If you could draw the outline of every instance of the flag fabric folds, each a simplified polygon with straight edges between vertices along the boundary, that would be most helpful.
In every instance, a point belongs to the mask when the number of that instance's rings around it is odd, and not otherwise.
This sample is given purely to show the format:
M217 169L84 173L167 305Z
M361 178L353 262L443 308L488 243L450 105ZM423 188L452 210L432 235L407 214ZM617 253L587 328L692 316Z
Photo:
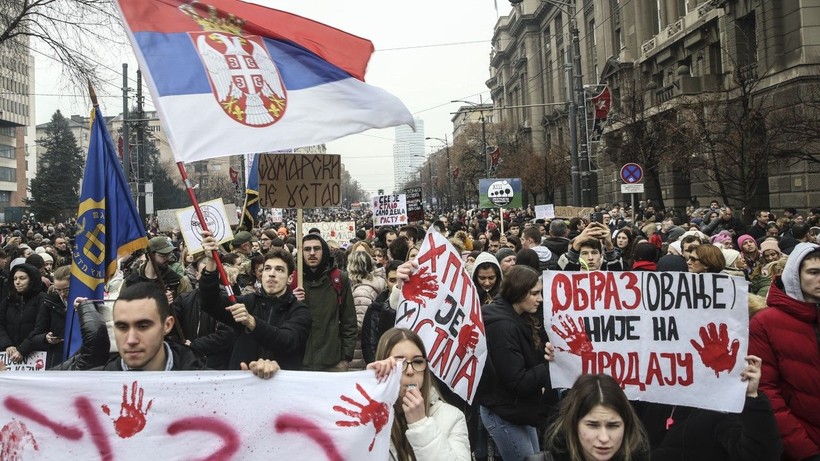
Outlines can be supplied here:
M145 229L133 200L113 143L99 108L92 110L89 149L83 179L77 221L79 231L75 236L71 273L68 306L73 306L74 299L78 297L100 300L104 298L104 285L116 272L118 258L132 253L148 245ZM78 316L70 307L67 311L64 350L64 357L70 357L82 344Z
M371 42L323 24L284 12L237 0L204 0L200 2L177 0L115 0L131 41L176 159L188 162L229 155L261 152L319 144L372 128L383 128L406 124L414 127L412 115L398 98L379 88L363 83L364 75L373 47Z
M591 98L594 110L594 115L593 128L589 138L591 142L599 141L603 132L604 127L606 123L611 106L611 93L608 87L605 86L603 90L597 95Z
M246 197L242 212L240 226L251 232L255 226L256 220L260 210L259 197L259 187L258 164L259 155L253 155L252 165L249 172L246 189Z

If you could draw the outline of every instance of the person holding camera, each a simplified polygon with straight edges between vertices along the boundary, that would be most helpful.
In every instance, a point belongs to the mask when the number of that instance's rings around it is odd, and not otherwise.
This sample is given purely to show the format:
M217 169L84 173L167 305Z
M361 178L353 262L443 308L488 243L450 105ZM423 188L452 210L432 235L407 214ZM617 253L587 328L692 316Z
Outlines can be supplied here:
M559 267L565 271L593 271L597 270L622 271L624 266L622 260L617 254L614 247L611 234L607 225L602 223L593 221L571 242L567 252L562 255L558 262Z

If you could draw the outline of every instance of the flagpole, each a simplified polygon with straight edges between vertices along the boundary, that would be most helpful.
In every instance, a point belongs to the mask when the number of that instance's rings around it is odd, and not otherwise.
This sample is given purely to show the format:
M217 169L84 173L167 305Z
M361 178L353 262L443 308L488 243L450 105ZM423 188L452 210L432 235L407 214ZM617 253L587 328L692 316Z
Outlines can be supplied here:
M179 161L177 165L190 200L193 206L201 227L204 231L208 231L207 225L203 214L202 213L184 166L183 162ZM231 285L223 266L218 250L212 250L212 257L216 263L220 278L227 291L229 299L231 303L236 303L236 298L232 290Z
M303 208L297 208L296 240L297 242L297 286L302 288L303 284L303 254L302 242L303 234L302 230L303 214Z

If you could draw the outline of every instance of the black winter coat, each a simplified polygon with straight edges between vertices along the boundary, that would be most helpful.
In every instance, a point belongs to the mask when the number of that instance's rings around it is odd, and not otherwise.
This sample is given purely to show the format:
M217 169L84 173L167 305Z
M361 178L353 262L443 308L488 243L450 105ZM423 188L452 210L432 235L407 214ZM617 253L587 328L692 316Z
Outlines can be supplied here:
M215 319L201 309L201 296L199 288L190 292L184 293L174 300L172 307L186 339L191 341L190 347L206 357L206 362L209 368L216 369L226 369L234 340L233 329Z
M58 293L48 293L44 295L37 314L35 327L30 336L30 338L36 350L48 351L46 368L49 369L60 364L62 360L64 341L56 344L49 344L46 340L46 335L50 332L58 337L63 338L65 329L66 315L67 310Z
M87 301L80 304L77 309L82 339L82 347L69 359L53 368L53 370L87 370L104 365L110 357L110 341L106 324L97 304L102 302Z
M384 332L395 324L395 310L390 309L389 304L389 290L385 290L377 296L367 309L362 324L362 337L361 341L363 358L367 364L371 363L375 361L377 347L379 340ZM382 316L386 319L391 315L388 310L392 311L392 324L385 329L382 320Z
M193 371L208 370L205 363L194 350L187 346L174 342L167 342L171 349L173 356L173 364L172 371ZM93 369L96 371L124 371L122 367L122 358L117 354L113 354L105 365L101 368Z
M259 359L276 360L281 368L287 370L301 370L308 337L311 331L312 319L310 311L304 303L298 301L289 289L281 296L277 298L258 292L237 297L237 302L245 305L249 313L255 317L256 326L253 332L234 321L232 315L224 309L231 304L227 298L220 295L218 274L205 271L200 280L201 308L219 321L233 327L236 337L229 362L229 369L239 369L241 361L247 363Z
M483 306L482 311L485 327L488 355L476 398L480 404L511 424L537 426L545 421L549 410L543 403L542 389L549 391L551 387L549 369L542 352L536 350L532 338L532 329L522 317L516 313L512 305L498 296L493 303Z
M0 350L4 351L10 346L15 346L24 357L36 349L29 336L35 327L38 310L44 294L44 288L39 271L35 268L27 264L18 264L11 272L7 284L11 284L8 289L9 294L0 304ZM25 271L29 276L30 282L28 287L22 295L18 294L13 286L14 274L19 271Z

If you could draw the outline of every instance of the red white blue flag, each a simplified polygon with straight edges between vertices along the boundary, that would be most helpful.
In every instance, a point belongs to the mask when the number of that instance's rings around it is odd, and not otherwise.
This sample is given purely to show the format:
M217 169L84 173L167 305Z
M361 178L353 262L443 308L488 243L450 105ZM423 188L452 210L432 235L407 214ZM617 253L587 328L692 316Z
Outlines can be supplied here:
M288 13L236 0L205 0L201 2L176 0L115 0L142 70L177 161L189 162L228 155L262 152L319 144L372 128L382 128L406 124L414 127L412 115L398 98L383 90L364 83L364 75L373 47L371 42L323 24Z

